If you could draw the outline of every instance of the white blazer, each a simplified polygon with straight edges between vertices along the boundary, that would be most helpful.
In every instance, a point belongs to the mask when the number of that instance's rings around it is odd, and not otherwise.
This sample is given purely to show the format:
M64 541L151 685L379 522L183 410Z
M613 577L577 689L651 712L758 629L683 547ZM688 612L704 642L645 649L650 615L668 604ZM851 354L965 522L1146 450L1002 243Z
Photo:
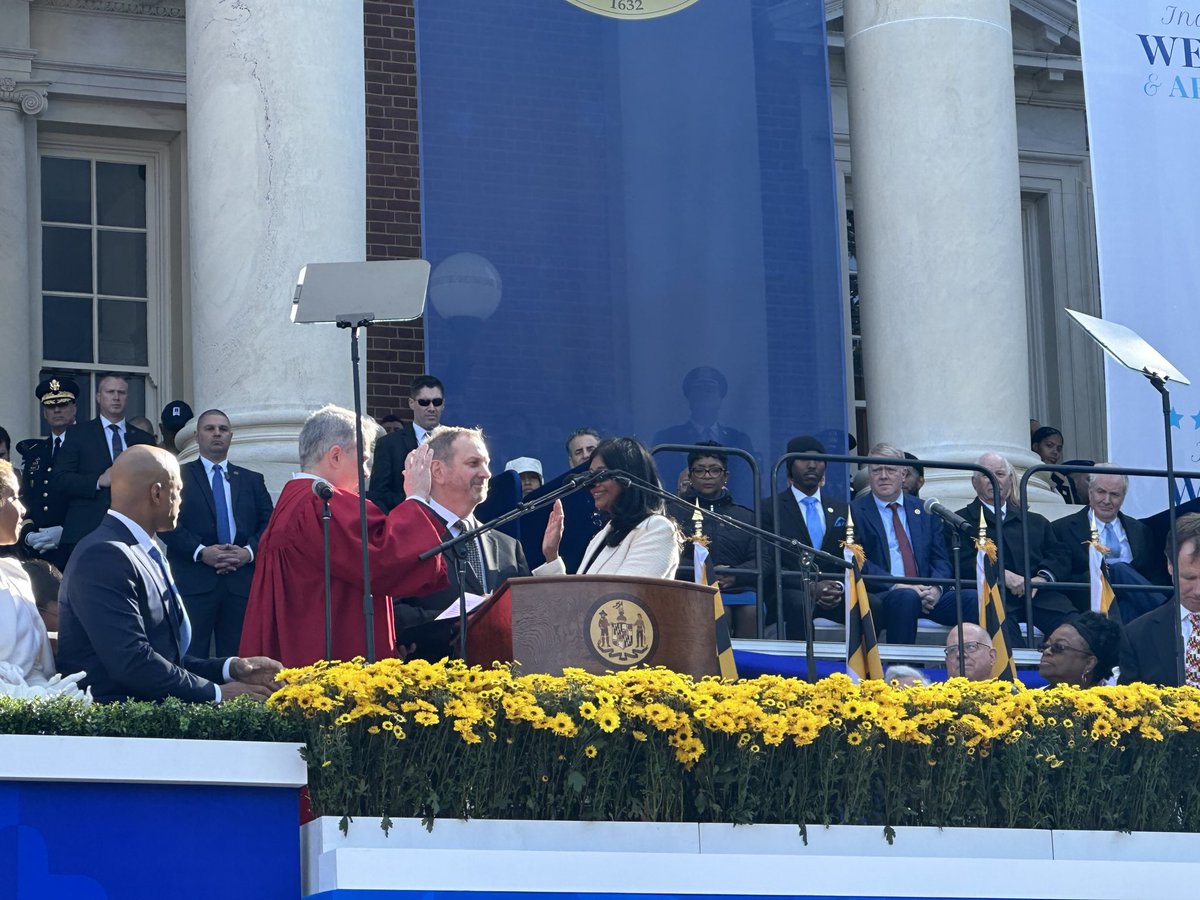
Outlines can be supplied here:
M583 557L583 564L587 569L577 574L600 575L621 575L673 579L680 559L680 537L674 522L663 515L653 514L644 519L615 547L601 546L612 526L607 525L591 540ZM534 575L567 575L564 561L560 558L544 563L533 570Z

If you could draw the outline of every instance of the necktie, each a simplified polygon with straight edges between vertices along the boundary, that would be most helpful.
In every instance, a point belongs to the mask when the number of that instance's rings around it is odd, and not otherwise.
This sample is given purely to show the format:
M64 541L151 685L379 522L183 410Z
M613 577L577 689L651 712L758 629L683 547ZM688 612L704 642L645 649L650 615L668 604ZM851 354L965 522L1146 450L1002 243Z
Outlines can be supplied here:
M892 511L893 526L902 560L905 577L916 577L918 573L915 557L908 535L899 516L898 503L894 501L886 505Z
M1191 627L1191 632L1186 643L1185 652L1185 676L1187 686L1200 687L1200 613L1191 612L1189 616Z
M825 525L823 516L821 512L818 497L805 497L802 502L804 506L805 521L813 547L819 549L822 544L825 533Z
M1121 549L1119 540L1118 540L1111 522L1104 524L1101 534L1101 543L1110 550L1105 558L1109 561L1119 561L1121 556Z
M119 426L111 423L108 427L112 433L111 447L112 457L114 462L123 450Z
M465 557L470 570L468 574L468 587L477 587L479 592L485 590L483 579L483 566L478 540L471 540L465 544ZM460 520L455 524L460 534L472 528L467 520ZM475 584L470 584L473 575Z
M191 627L188 615L165 560L157 547L152 545L148 552L150 556L156 563L168 586L171 597L171 603L167 604L169 615L174 606L175 614L171 616L173 624L177 618L180 653L181 657L187 654L191 639Z
M59 450L61 446L62 436L55 436L52 451L51 464L53 464L56 459Z
M230 523L229 508L225 491L223 474L221 464L213 465L211 486L214 498L217 538L219 544L230 544L233 539Z

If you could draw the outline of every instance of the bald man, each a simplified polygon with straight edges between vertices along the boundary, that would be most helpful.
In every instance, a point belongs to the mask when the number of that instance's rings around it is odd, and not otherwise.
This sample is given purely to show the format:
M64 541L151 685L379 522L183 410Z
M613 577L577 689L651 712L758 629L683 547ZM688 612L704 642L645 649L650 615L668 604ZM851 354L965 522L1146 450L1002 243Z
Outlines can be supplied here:
M960 675L959 664L960 654L962 658L965 678L972 681L984 681L992 679L992 670L997 655L987 630L973 622L964 622L962 640L960 645L958 628L953 626L947 636L945 655L947 673L952 677Z
M262 699L270 695L279 663L264 657L199 658L188 655L191 627L168 566L152 535L175 528L180 508L181 474L175 456L159 448L139 444L128 448L114 461L111 471L111 505L100 525L80 541L67 567L60 590L58 665L62 671L87 672L83 685L91 688L94 699L104 702L127 699L160 700L170 696L194 702L220 702L243 694Z

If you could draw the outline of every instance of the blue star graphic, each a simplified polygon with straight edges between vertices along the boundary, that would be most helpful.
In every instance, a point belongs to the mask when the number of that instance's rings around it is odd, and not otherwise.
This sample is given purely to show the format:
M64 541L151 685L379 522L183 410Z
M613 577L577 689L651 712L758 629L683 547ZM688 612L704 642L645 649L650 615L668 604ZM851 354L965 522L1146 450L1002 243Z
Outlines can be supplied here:
M1174 428L1180 428L1183 414L1179 413L1172 407L1170 410L1170 425Z
M1189 417L1194 420L1194 428L1200 430L1200 411L1196 414Z

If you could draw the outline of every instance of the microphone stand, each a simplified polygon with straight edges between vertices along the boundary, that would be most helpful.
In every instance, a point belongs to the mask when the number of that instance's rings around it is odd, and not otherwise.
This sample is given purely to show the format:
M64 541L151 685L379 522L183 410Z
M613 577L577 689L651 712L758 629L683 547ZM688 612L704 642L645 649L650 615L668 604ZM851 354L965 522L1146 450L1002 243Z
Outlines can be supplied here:
M853 567L843 558L837 557L810 546L796 539L788 538L755 526L740 522L723 514L697 507L703 515L782 549L796 553L800 560L800 568L806 620L806 661L807 679L811 682L816 681L815 656L815 640L813 622L813 602L812 595L820 568L818 562L845 570ZM681 499L657 486L624 472L614 475L616 480L630 484L672 503L679 503Z
M331 511L329 498L325 497L323 501L322 521L324 562L325 657L326 661L332 660L332 621L330 533Z
M958 644L958 674L965 677L964 642L964 626L960 554L961 548L961 536L957 528L950 528L950 534L951 552L953 557ZM982 603L984 598L980 597L978 602Z
M480 535L496 529L552 504L560 498L574 493L598 481L613 477L608 469L598 469L586 472L569 480L558 488L532 501L520 501L513 509L472 529L462 531L457 537L453 537L421 553L418 558L423 561L439 553L453 554L458 580L459 656L465 661L467 657L467 647L468 621L464 575L464 564L466 553L466 542L476 540Z

